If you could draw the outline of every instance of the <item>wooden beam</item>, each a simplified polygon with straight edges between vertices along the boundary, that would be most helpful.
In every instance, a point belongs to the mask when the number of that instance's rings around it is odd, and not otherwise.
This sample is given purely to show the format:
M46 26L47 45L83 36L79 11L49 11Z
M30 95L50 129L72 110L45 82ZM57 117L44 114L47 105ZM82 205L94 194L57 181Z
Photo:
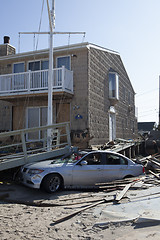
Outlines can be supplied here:
M116 195L115 200L116 201L120 201L129 189L133 184L134 183L131 183L127 184L121 192Z
M149 169L149 173L150 173L155 176L159 181L160 179L160 178L159 174L157 174L153 172L150 170Z

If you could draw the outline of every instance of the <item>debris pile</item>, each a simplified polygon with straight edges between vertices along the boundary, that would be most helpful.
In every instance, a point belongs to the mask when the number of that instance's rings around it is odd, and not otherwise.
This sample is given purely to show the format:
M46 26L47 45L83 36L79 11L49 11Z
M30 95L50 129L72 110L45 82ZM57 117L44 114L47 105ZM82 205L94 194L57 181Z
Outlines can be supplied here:
M143 164L145 168L146 173L150 173L156 177L158 179L160 179L159 175L157 174L160 173L160 155L158 152L157 154L151 155L150 155L139 160L138 161L138 162Z
M48 235L55 233L56 239L62 239L61 235L64 239L68 239L65 234L71 235L73 239L99 239L101 233L101 239L106 239L106 236L110 236L113 230L115 234L114 237L119 237L119 231L122 231L123 240L125 231L129 240L130 230L137 228L144 229L144 234L147 234L147 230L142 227L154 226L158 228L160 224L160 180L148 171L148 174L135 178L130 178L96 185L100 188L95 191L84 190L76 191L70 190L57 192L56 194L48 194L30 189L20 185L8 185L0 184L0 201L2 206L1 213L1 223L4 228L6 221L6 215L2 211L5 207L9 214L11 210L17 209L9 222L9 217L7 218L7 222L12 226L13 222L12 218L14 217L17 229L22 232L27 231L25 218L28 220L28 224L33 231L40 234L43 232ZM37 229L37 223L34 219L38 219L38 223L41 227ZM148 159L155 161L155 155ZM146 160L142 158L142 162L145 164ZM156 233L155 227L153 233ZM50 229L47 233L46 229ZM30 239L33 239L30 235ZM2 213L4 214L2 218Z

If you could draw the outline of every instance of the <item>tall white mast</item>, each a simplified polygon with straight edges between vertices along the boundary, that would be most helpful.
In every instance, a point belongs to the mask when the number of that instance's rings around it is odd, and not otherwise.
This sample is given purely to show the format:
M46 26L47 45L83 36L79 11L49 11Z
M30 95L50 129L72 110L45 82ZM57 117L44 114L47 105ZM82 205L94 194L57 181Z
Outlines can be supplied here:
M49 4L48 0L47 0L47 4L49 20L50 32L50 39L49 56L49 64L48 81L48 114L47 123L48 125L52 125L53 121L53 113L52 100L53 82L53 76L54 78L53 71L53 34L55 26L55 2L56 1L52 0L52 8L50 11ZM49 150L51 146L51 129L48 129L47 136L47 146Z
M50 36L49 56L49 62L48 81L48 108L47 121L47 125L52 125L53 123L53 108L52 104L53 82L54 78L53 69L53 35L56 34L81 34L85 35L85 32L56 32L54 31L55 27L55 0L51 0L52 2L52 7L50 11L49 0L46 0L47 2L48 15L49 19L49 23L50 31L48 32L19 32L19 34L49 34ZM47 149L50 150L51 150L52 141L51 143L52 130L50 129L49 129L47 131Z

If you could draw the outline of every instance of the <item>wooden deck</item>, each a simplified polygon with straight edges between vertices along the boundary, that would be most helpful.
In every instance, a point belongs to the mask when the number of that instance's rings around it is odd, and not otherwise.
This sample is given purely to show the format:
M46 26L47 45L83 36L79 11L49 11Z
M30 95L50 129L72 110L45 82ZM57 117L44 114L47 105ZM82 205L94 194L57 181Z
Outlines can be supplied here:
M45 126L27 129L24 129L15 131L0 133L0 171L21 166L25 164L43 160L45 160L60 156L69 152L71 144L70 136L69 123L65 122L66 123L54 124L49 126ZM38 139L28 140L29 134L34 134L31 136L37 136L36 132L40 136L44 136ZM50 142L50 146L47 145L48 140L47 133L48 129L52 131L52 134L49 140Z

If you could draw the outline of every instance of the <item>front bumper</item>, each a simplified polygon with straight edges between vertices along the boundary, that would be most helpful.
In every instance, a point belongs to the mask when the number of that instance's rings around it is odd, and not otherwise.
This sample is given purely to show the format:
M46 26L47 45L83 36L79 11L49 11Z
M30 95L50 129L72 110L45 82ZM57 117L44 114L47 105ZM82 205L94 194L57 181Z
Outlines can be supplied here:
M41 183L43 178L44 177L39 174L30 175L30 174L23 172L21 172L21 178L20 176L21 182L21 183L25 185L26 186L30 187L31 188L40 189Z

